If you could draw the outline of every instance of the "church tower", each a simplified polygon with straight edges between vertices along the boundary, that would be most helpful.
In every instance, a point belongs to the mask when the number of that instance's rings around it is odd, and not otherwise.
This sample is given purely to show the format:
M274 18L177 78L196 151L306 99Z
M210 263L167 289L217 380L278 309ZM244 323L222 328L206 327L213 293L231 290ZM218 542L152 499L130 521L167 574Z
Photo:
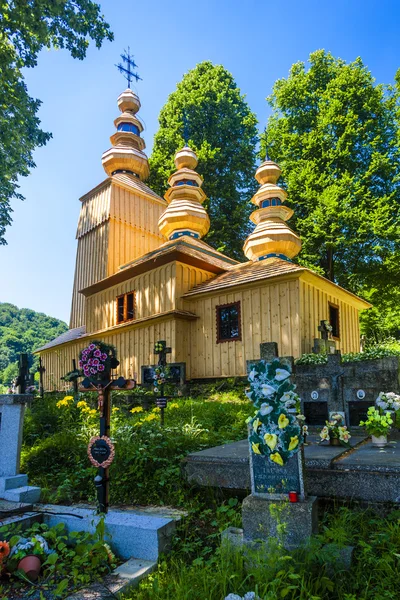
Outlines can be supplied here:
M293 210L284 205L288 193L276 184L281 174L281 170L278 164L269 159L268 154L266 159L257 169L255 177L261 185L251 201L258 207L250 216L250 220L256 224L254 231L249 235L244 244L243 249L248 260L259 261L270 258L279 258L290 261L301 251L301 240L290 228L286 223L293 214Z
M144 182L149 176L149 166L147 157L144 151L145 143L141 136L143 127L137 115L141 105L139 98L129 87L118 98L118 107L121 114L114 121L116 132L110 137L111 147L101 155L103 167L108 177L101 183L80 199L81 207L77 233L78 242L71 313L70 328L85 326L84 298L79 291L117 272L121 266L159 247L165 241L158 228L158 221L167 204L165 200L152 191Z

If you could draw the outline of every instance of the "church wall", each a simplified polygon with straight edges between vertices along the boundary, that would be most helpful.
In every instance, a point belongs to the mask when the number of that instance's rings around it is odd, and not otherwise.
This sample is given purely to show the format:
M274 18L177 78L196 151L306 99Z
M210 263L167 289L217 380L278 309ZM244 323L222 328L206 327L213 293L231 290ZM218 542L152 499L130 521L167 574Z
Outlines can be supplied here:
M306 281L300 280L300 302L301 324L301 353L312 353L313 339L321 337L318 328L321 320L329 320L329 302L339 307L340 335L340 339L336 340L336 346L342 353L355 352L360 352L359 310L349 303L345 302L339 290L336 294L331 292L331 286L324 289L313 285Z
M121 363L114 373L122 375L127 378L134 377L140 382L141 366L155 363L156 358L153 352L155 342L164 338L172 348L172 352L168 359L172 362L184 360L181 348L178 348L176 333L177 327L181 325L181 320L168 317L149 324L148 323L132 325L121 331L108 334L97 335L93 338L87 338L76 343L67 344L57 349L45 351L41 353L43 364L46 369L44 376L44 386L46 391L65 390L71 386L59 379L72 369L72 358L78 360L80 351L90 343L91 339L97 339L113 345L117 348L117 354Z
M242 376L246 375L246 361L259 358L260 354L259 346L261 342L277 341L281 355L300 356L299 288L299 281L295 279L270 284L254 285L245 289L200 297L185 301L186 308L197 315L198 319L190 323L190 332L186 340L187 334L183 331L177 339L183 348L188 347L192 359L187 360L187 378L196 378ZM241 301L241 320L242 340L217 343L216 306L237 301Z
M109 235L109 223L105 222L88 232L82 237L78 239L75 273L71 311L70 328L73 328L85 325L85 298L78 291L106 277L107 271L107 251Z
M158 220L161 214L165 209L165 205L154 199L142 197L117 185L112 185L110 212L110 238L107 275L111 275L118 271L119 267L155 249L165 242L165 238L159 233Z

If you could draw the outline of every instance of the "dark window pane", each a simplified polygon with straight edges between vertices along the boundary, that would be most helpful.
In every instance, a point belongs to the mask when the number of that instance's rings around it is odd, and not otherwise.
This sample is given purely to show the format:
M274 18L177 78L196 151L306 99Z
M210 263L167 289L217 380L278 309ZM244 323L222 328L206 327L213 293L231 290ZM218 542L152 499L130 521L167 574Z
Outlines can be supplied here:
M225 307L217 307L218 325L218 340L233 340L239 338L240 333L239 314L239 305L240 304L236 303Z
M127 296L127 320L131 320L134 319L134 293L129 293Z
M329 318L330 324L332 327L332 336L335 337L339 338L340 336L339 314L339 308L332 305L329 305Z
M117 322L119 323L124 321L124 297L122 296L117 298Z

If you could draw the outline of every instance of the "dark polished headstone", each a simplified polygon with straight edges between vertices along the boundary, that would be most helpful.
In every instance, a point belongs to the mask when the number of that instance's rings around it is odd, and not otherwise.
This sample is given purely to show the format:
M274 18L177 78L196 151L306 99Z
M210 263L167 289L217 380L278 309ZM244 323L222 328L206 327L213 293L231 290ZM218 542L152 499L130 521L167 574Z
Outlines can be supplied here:
M278 465L265 456L257 455L252 453L252 490L253 494L266 494L270 495L281 494L287 496L290 491L296 491L301 496L304 492L302 478L300 474L299 457L297 454L290 458L287 463L283 466Z
M370 401L359 400L353 401L348 402L349 416L349 426L359 426L360 421L363 421L367 419L367 413L369 408L375 404Z
M310 426L323 426L329 417L328 402L324 401L305 401L303 404L304 415L306 418L306 424Z

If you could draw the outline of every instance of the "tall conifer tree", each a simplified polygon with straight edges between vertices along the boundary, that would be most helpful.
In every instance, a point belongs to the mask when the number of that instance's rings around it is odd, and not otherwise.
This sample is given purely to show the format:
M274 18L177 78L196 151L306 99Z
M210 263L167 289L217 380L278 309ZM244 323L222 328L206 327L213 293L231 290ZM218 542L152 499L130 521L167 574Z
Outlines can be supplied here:
M257 185L254 176L256 160L257 121L231 75L222 65L214 65L210 62L202 62L185 75L160 112L159 129L155 137L153 151L150 160L151 173L149 185L162 196L166 190L168 177L175 169L173 160L175 152L184 145L184 121L186 120L189 144L199 157L198 171L204 178L203 188L208 197L207 206L211 222L211 228L205 240L216 248L238 258L243 258L242 246L250 225L248 219L251 209L249 200Z

